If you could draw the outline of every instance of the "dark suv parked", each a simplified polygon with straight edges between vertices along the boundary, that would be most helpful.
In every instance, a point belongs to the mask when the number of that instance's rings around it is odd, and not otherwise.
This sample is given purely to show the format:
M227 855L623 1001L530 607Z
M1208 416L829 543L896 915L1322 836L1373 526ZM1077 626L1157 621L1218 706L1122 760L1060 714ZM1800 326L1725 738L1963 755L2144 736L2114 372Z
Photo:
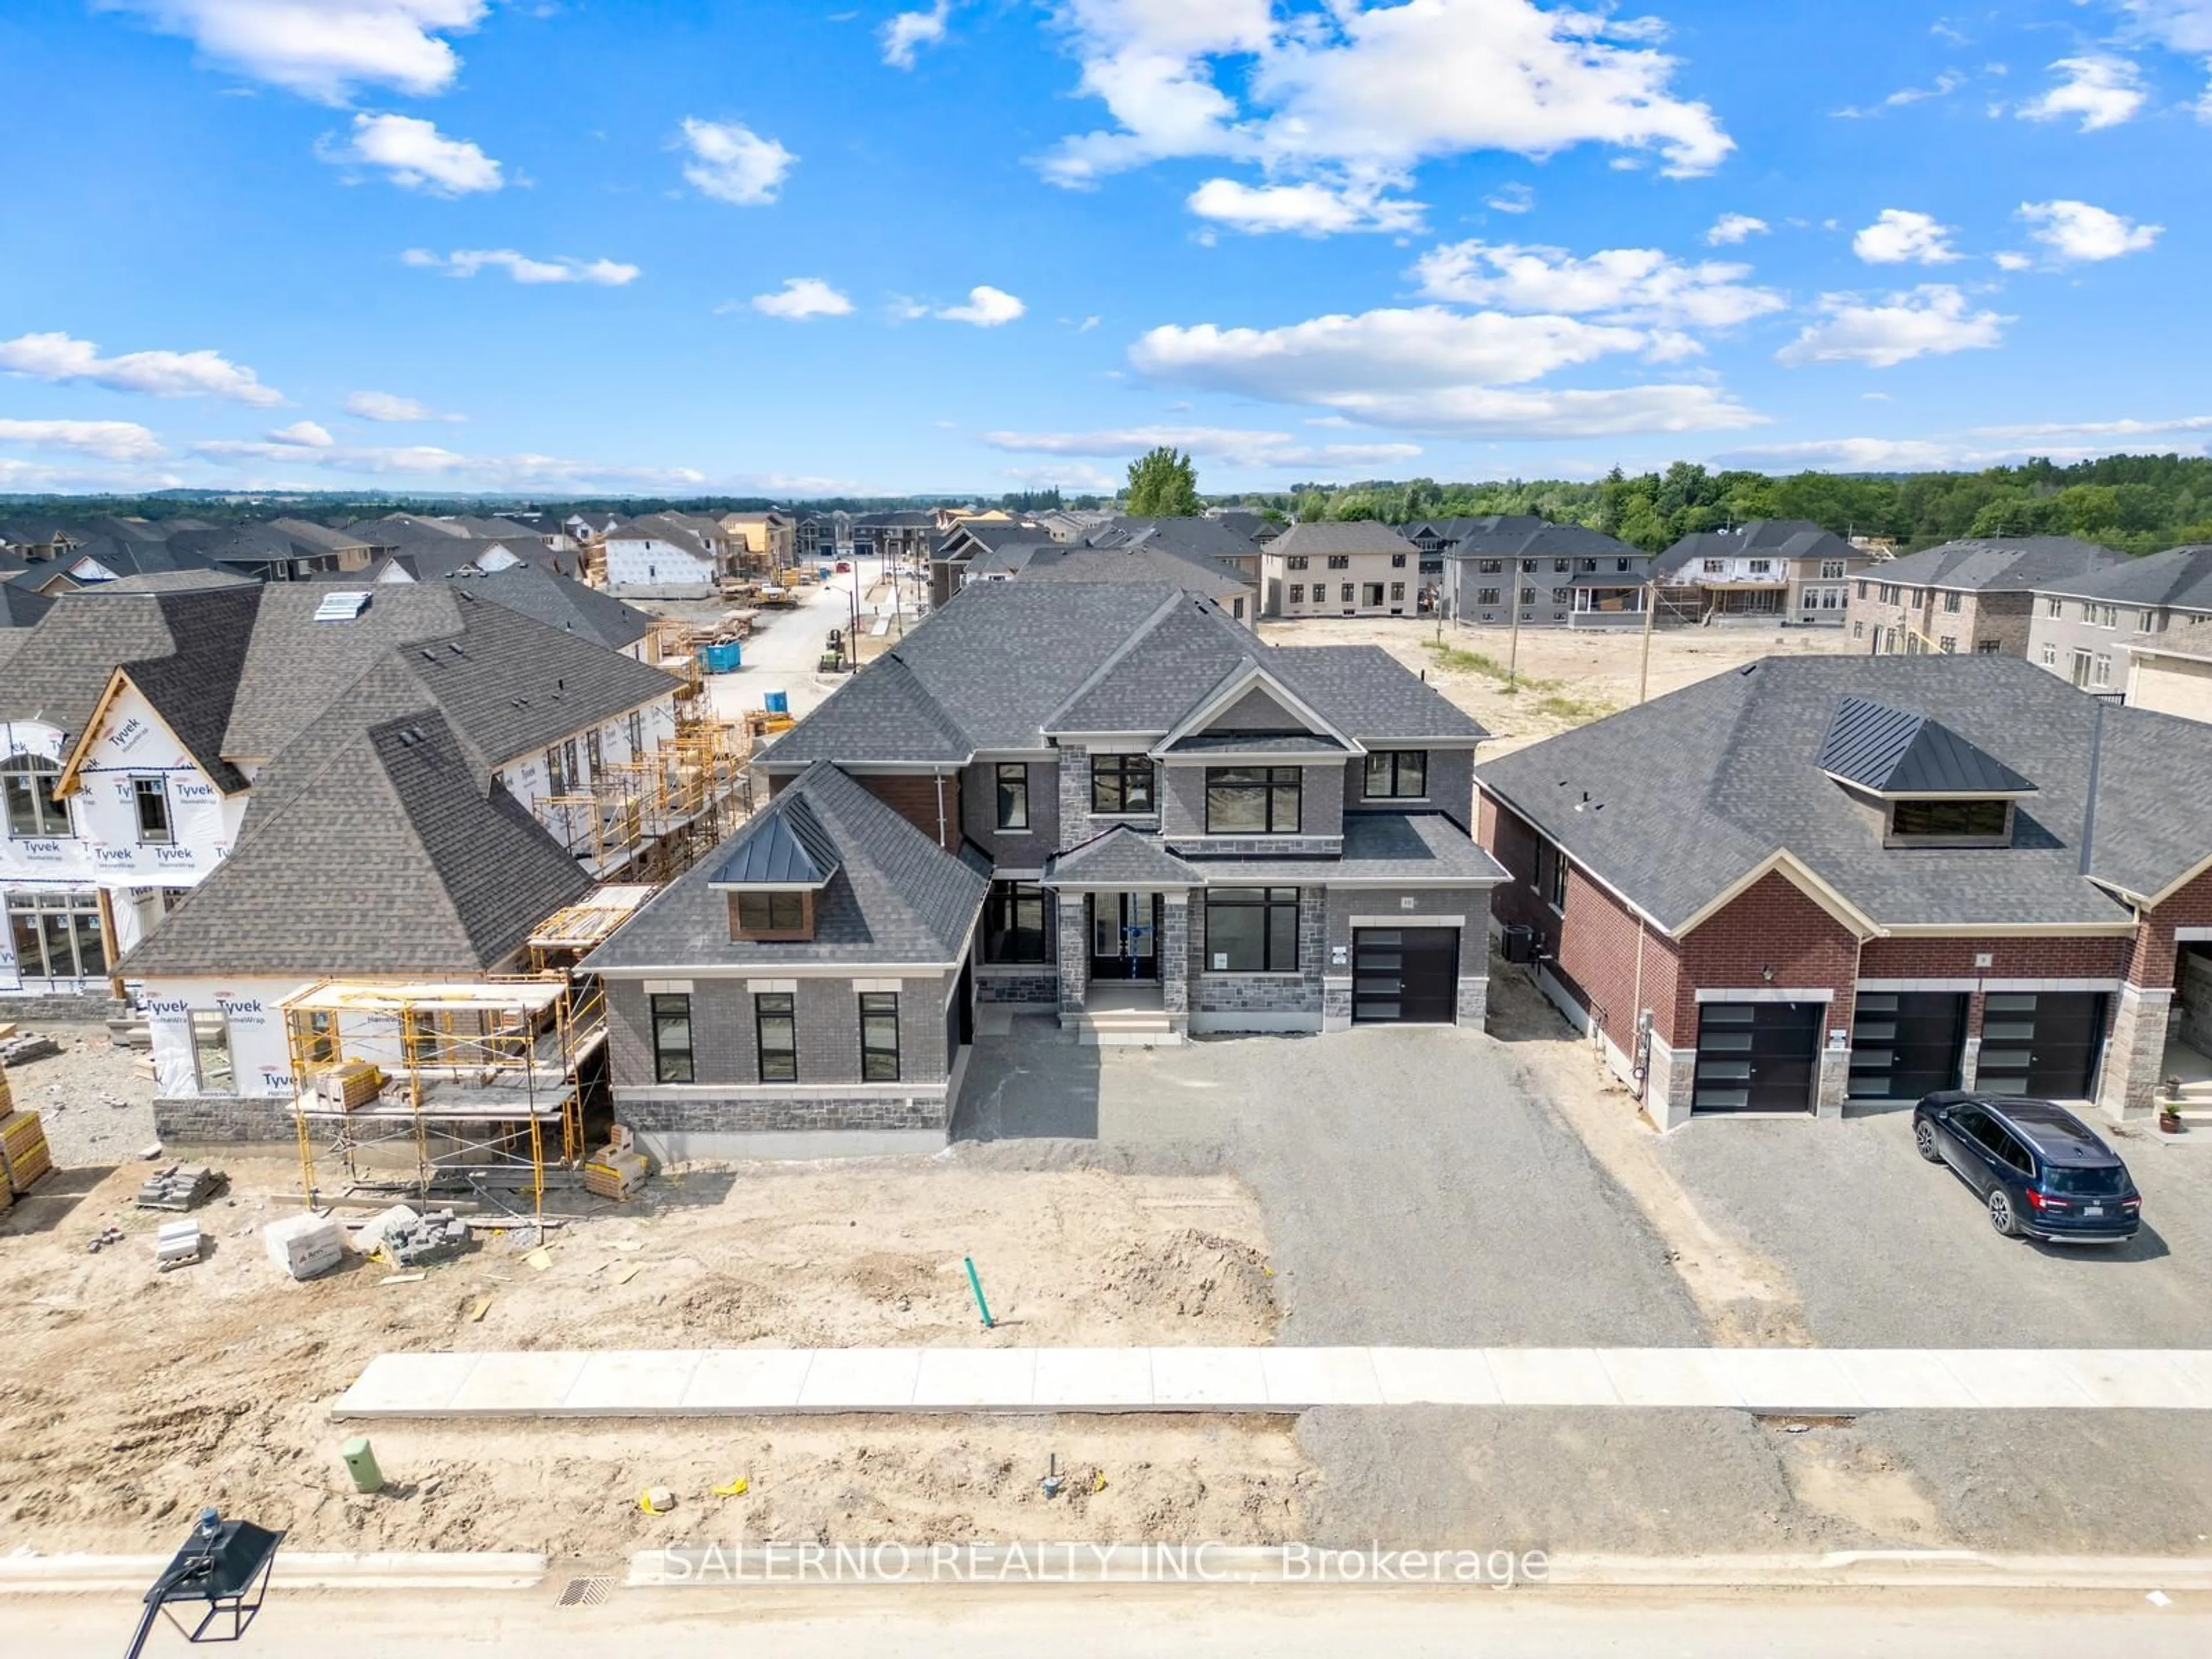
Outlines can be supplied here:
M1991 1226L2005 1236L2081 1243L2117 1243L2133 1237L2140 1226L2141 1197L2124 1162L2075 1115L2048 1101L1947 1091L1925 1097L1914 1109L1915 1145L1923 1159L1947 1164L1985 1201Z

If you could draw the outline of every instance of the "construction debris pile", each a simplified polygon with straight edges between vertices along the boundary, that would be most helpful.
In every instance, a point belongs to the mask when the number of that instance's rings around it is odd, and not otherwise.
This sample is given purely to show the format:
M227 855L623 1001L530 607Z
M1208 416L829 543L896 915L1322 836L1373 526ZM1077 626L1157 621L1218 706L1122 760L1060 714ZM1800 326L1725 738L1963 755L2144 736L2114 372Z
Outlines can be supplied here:
M135 1201L137 1207L180 1212L190 1211L216 1193L226 1182L222 1173L207 1166L177 1164L158 1171L143 1182Z

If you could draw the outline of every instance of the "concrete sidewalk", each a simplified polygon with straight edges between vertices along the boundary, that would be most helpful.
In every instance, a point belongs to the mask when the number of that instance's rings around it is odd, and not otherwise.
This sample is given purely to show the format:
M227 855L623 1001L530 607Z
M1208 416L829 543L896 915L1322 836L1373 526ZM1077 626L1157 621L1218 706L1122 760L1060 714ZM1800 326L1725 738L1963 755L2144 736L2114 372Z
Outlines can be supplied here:
M1873 1410L2116 1409L2212 1411L2212 1352L2191 1350L1669 1348L1184 1347L1146 1348L899 1348L506 1352L378 1355L331 1409L336 1419L697 1416L866 1413L1289 1413L1333 1405L1735 1408L1771 1413L1844 1414Z

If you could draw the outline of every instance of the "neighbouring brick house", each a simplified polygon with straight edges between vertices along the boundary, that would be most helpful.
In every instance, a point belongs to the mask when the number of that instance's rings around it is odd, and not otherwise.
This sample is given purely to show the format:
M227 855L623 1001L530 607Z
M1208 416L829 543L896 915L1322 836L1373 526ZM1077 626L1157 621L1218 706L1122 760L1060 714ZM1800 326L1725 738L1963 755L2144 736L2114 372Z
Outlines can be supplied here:
M2099 702L2011 656L1936 656L1902 660L1769 659L1522 750L1480 769L1480 836L1513 879L1495 896L1500 920L1535 934L1540 984L1586 1030L1663 1127L1708 1111L1841 1111L1848 1101L1902 1101L1958 1085L2094 1103L2116 1118L2148 1112L2166 1065L2169 1008L2182 988L2175 1037L2212 1029L2212 728Z
M2071 538L1969 538L1942 544L1861 572L1853 582L1847 615L1850 633L1870 654L1972 653L2028 656L2038 592L2050 585L2126 562L2124 554ZM2092 683L2086 663L2081 685ZM2118 681L2124 680L2125 663L2121 659Z
M964 1045L977 1004L1047 1012L1081 1042L1174 1043L1193 1031L1327 1031L1360 1023L1482 1024L1486 1006L1489 892L1504 874L1470 836L1476 724L1377 647L1270 647L1212 603L1162 583L975 583L755 759L775 803L714 857L659 896L585 965L607 980L617 1115L662 1142L691 1151L779 1155L943 1140L957 1103Z

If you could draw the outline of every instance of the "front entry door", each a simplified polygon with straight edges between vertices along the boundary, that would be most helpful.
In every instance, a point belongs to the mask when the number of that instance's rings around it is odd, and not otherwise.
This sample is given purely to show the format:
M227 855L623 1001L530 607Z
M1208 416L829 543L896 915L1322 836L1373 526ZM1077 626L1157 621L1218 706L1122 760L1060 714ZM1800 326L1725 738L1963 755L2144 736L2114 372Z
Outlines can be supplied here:
M1102 893L1091 895L1091 975L1093 980L1152 981L1158 979L1157 942L1158 896L1150 893Z

